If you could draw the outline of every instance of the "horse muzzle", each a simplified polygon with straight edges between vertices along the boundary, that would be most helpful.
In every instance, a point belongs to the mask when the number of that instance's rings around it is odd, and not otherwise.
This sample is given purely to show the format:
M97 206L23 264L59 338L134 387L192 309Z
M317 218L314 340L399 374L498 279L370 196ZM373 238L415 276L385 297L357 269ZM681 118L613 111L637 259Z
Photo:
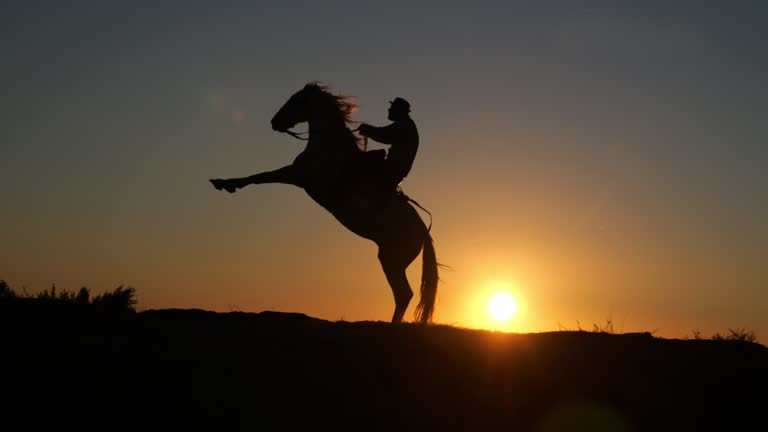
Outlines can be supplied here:
M271 125L273 130L279 132L284 133L291 127L283 124L280 124L273 119L271 122Z

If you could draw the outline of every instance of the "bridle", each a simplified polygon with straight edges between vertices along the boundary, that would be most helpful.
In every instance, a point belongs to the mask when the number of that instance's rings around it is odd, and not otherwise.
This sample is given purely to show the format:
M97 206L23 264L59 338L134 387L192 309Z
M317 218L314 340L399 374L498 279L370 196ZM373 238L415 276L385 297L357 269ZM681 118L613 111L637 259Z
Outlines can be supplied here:
M309 135L310 131L302 132L295 132L288 129L284 131L281 131L299 140L307 141L309 140L308 136L306 139L300 136L305 134Z

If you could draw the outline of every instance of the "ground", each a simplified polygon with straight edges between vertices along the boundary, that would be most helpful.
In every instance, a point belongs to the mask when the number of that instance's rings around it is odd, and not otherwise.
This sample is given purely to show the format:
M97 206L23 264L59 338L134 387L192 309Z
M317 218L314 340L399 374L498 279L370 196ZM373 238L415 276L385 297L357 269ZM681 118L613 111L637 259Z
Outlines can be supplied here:
M199 310L155 310L108 317L4 313L1 317L0 401L4 430L69 429L128 430L205 428L219 430L513 430L551 431L574 430L686 430L705 429L737 430L748 421L762 421L768 377L768 349L753 342L659 339L647 333L621 334L575 331L528 334L507 334L442 326L392 325L382 322L329 322L294 313L216 313Z

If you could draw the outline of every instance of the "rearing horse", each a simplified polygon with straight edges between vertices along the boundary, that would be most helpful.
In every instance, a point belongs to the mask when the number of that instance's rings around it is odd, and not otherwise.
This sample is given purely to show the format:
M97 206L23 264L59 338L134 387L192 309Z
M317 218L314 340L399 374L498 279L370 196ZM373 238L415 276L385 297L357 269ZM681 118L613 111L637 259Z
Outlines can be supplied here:
M378 257L394 296L395 306L392 323L401 322L413 295L405 270L424 248L420 300L415 311L416 321L423 323L431 322L436 300L438 279L438 265L430 232L416 210L402 194L382 198L364 186L366 182L366 158L370 156L359 148L358 140L348 126L355 105L345 97L332 94L327 87L313 82L291 96L271 121L274 131L291 133L289 129L302 122L308 122L309 136L305 149L297 156L292 164L276 170L256 174L248 177L210 180L214 187L233 193L249 185L273 183L291 184L303 188L311 198L328 211L343 225L355 234L375 242L379 248Z

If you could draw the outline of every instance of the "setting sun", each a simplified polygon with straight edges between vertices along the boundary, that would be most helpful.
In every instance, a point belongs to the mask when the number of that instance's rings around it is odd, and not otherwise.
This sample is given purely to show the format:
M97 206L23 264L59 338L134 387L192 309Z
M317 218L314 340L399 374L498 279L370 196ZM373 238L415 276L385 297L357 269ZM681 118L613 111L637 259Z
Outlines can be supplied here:
M498 292L493 295L488 303L488 311L494 320L501 322L508 321L516 315L518 308L517 303L513 297L508 293L502 292Z

